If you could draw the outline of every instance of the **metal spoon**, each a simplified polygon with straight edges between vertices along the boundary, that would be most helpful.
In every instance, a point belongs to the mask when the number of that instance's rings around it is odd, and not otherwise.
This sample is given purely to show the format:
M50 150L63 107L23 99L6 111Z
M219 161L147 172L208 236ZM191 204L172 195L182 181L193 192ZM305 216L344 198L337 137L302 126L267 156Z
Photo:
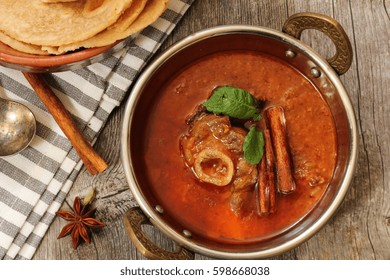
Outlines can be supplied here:
M0 98L0 157L13 155L25 149L31 142L36 131L36 121L32 112L25 106L19 103Z

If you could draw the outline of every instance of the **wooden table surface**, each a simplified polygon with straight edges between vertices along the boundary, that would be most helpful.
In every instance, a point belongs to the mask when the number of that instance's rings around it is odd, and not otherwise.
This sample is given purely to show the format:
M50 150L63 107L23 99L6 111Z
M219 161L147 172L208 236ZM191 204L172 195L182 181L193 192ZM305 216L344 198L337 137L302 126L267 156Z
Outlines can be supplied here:
M224 24L248 24L281 30L284 21L294 13L308 11L329 15L339 21L350 38L354 53L353 63L349 71L340 77L349 93L357 117L359 141L357 171L349 191L338 212L325 227L309 240L298 247L273 259L390 259L390 128L388 124L390 119L390 0L222 0L196 0L161 49L162 50L179 40L201 29ZM74 184L63 209L68 208L75 194L84 194L87 188L94 186L97 190L96 205L98 209L97 217L106 223L107 227L92 237L92 245L81 244L77 250L73 250L70 238L55 239L66 221L56 218L35 254L34 259L143 259L129 240L123 225L123 215L128 209L136 204L128 187L120 160L120 129L124 108L124 102L111 116L95 146L96 150L109 162L109 168L102 174L93 177L83 168ZM325 57L330 57L335 49L329 39L317 31L305 31L301 40L310 45ZM163 247L172 250L176 245L153 228L147 226L146 231L152 240ZM197 254L195 259L208 259Z

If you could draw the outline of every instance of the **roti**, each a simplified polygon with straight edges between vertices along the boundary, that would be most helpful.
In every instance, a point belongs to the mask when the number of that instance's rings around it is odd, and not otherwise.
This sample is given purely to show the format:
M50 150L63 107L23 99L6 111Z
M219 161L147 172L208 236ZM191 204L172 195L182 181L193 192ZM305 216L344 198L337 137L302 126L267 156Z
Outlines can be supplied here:
M41 48L41 46L24 43L16 40L0 31L0 41L16 50L27 53L32 54L44 55L48 55L49 53Z
M10 24L0 22L0 41L10 46L15 49L29 54L48 55L57 55L83 48L88 48L99 47L109 45L132 35L140 31L155 21L164 12L167 7L169 0L125 0L121 1L113 0L49 0L19 1L0 0L0 16L5 15L4 8L8 7L13 15L17 15L14 20L23 18L23 14L27 13L27 8L22 9L20 4L15 4L17 2L22 2L33 9L37 10L41 9L34 22L33 17L27 16L26 24L20 24L19 28L10 28ZM22 30L27 30L27 26L39 26L43 21L45 24L33 32L22 33ZM84 23L95 23L101 27L95 27L93 32L86 27ZM105 19L108 10L115 14L115 21ZM70 24L66 25L64 18L75 20ZM48 32L44 32L44 27L48 28ZM59 18L54 21L54 14ZM98 23L98 19L106 24ZM62 9L63 15L58 14ZM53 27L47 22L52 22ZM123 5L117 5L119 1ZM117 11L112 7L118 7ZM60 31L61 24L63 29ZM119 9L121 12L118 16ZM14 3L13 8L10 8Z
M75 50L81 47L87 48L98 47L108 45L113 43L120 39L126 38L122 35L128 27L134 22L144 9L147 2L147 0L133 0L133 4L123 13L116 23L110 26L106 29L92 37L80 42L76 42L68 45L60 46L54 51L58 53L62 53Z
M91 37L105 29L116 22L121 15L131 4L132 0L111 1L107 0L99 8L99 12L89 17L83 16L83 12L86 1L78 1L63 3L44 3L40 0L0 0L0 31L17 40L29 44L51 46L58 46L84 40Z
M54 3L69 2L73 2L78 1L80 0L41 0L41 2L48 3Z

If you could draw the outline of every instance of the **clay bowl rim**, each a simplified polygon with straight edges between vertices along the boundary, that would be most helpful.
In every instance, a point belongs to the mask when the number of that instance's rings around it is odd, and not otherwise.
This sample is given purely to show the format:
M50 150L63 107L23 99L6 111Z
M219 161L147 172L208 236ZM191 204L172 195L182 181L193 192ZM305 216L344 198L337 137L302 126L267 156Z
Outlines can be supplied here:
M26 53L16 50L5 44L0 42L0 65L8 68L30 72L55 72L79 69L83 67L102 60L125 46L127 40L121 40L106 46L92 48L82 49L59 55L38 55Z

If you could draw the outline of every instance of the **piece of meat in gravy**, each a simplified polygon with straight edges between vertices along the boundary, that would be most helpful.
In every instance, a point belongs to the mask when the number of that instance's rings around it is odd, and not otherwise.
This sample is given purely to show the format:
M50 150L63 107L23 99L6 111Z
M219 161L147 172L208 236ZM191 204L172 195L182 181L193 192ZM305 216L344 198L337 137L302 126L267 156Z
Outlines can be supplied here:
M257 170L256 165L252 165L244 159L243 144L247 131L242 128L232 126L227 116L219 116L212 114L200 113L191 119L189 130L180 140L181 152L186 164L193 172L196 178L203 182L222 187L226 187L231 193L229 204L233 212L239 215L243 209L246 201L250 199L250 194L257 180Z

